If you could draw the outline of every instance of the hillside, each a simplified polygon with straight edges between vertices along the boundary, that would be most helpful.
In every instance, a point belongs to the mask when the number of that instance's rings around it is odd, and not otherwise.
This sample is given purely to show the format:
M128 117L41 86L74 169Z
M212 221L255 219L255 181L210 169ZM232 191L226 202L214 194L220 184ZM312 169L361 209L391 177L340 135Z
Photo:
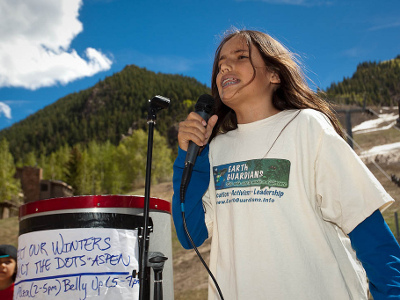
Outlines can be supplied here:
M62 98L9 128L0 131L0 139L5 138L10 142L10 150L15 160L21 159L23 155L32 151L47 155L65 145L73 146L78 143L86 145L91 141L104 142L108 140L116 146L123 135L128 133L129 129L147 129L147 101L157 94L171 99L171 103L167 113L161 112L158 118L157 129L163 136L168 137L169 145L175 148L176 142L175 126L176 121L184 118L193 107L199 95L209 92L209 88L192 78L178 75L156 73L131 65L126 67L120 72L106 78L92 87L77 93L70 94Z
M353 104L361 106L365 99L367 106L390 106L397 105L397 102L400 101L400 54L394 59L382 62L364 62L359 64L353 76L349 78L345 77L340 83L332 83L331 86L326 89L326 93L331 102L338 104Z

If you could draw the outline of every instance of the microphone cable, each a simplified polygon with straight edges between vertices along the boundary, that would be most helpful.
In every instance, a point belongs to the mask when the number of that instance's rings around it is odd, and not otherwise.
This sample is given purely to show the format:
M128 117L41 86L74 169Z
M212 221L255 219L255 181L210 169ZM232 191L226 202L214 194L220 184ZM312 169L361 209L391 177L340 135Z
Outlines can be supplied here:
M199 252L188 230L186 222L185 211L184 207L185 197L187 187L189 180L185 181L187 182L181 183L180 191L181 205L181 211L183 222L183 224L184 230L192 246L203 265L212 279L217 290L221 300L224 300L222 292L217 282L217 281ZM190 169L194 167L192 164L187 165ZM186 166L185 169L187 169Z

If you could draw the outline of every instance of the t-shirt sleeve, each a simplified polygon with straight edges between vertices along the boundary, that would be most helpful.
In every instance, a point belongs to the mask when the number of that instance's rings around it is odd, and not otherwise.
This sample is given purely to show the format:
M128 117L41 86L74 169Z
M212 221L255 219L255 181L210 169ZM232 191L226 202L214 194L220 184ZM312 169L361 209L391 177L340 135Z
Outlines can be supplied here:
M388 206L394 201L349 145L338 135L330 124L321 119L319 121L318 148L315 163L315 182L318 201L324 220L337 224L346 234L352 231L355 227L372 214L377 209L382 210Z

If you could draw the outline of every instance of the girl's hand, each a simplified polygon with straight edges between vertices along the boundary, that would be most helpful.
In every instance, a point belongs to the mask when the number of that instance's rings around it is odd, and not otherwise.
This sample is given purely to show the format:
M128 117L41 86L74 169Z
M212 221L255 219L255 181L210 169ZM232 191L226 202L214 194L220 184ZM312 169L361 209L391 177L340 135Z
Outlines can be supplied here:
M196 144L201 147L207 144L207 143L218 118L216 115L211 116L207 124L205 121L200 115L192 111L188 116L186 120L179 123L178 138L178 142L179 146L182 150L187 151L189 142L192 141Z

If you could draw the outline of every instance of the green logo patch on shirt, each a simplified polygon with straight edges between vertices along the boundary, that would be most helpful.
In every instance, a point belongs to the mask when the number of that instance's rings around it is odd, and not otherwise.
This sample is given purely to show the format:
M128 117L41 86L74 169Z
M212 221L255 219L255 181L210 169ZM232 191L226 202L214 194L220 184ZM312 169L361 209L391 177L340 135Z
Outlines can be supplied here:
M265 187L274 187L287 188L289 185L290 161L283 159L256 159L247 161L217 166L213 168L213 172L216 190L235 187L259 186L261 190Z

